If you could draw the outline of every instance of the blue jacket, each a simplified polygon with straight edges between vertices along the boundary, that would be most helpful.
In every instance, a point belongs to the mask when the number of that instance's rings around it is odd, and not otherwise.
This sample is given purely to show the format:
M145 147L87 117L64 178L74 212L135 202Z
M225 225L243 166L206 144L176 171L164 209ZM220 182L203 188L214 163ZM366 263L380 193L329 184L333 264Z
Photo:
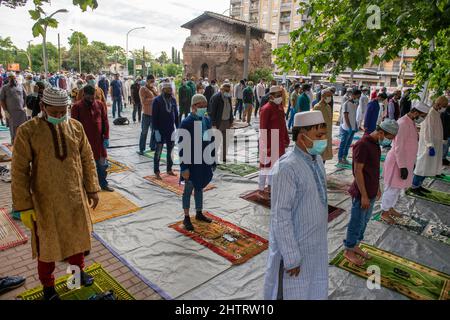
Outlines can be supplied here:
M203 141L203 133L196 138L194 134L194 124L197 122L203 122L204 127L203 132L212 128L211 121L208 117L201 118L198 116L191 113L188 117L183 120L179 129L186 129L190 134L191 140L189 145L191 152L190 164L183 162L183 148L180 148L179 154L180 158L180 166L181 172L188 170L190 171L190 176L189 180L193 183L195 189L198 190L204 189L211 181L213 176L213 168L215 164L210 165L204 162L203 151L213 142L209 141ZM195 164L194 159L194 145L202 143L202 164ZM178 143L183 141L181 134ZM183 177L181 176L180 180L184 181Z
M379 115L380 110L380 106L378 100L373 100L368 104L364 122L364 126L366 130L366 132L370 134L376 130L377 122Z
M163 144L169 143L173 140L171 138L175 128L179 128L179 121L177 103L174 97L170 98L171 109L171 113L167 112L167 111L164 99L162 94L153 100L152 109L152 129L155 131L159 131L161 135Z

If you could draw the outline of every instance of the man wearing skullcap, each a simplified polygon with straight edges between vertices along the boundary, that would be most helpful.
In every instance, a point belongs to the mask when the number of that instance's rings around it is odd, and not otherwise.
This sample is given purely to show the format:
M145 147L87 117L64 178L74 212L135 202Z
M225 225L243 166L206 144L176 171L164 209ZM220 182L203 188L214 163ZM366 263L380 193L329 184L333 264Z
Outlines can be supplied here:
M327 146L327 127L321 111L311 111L296 114L294 121L293 138L295 145L294 149L281 157L272 170L271 221L270 225L269 256L265 280L264 299L269 300L317 300L328 299L328 248L327 244L328 206L325 168L321 156Z
M327 128L333 128L333 111L330 105L332 98L333 94L331 90L326 89L321 91L321 99L318 104L315 105L313 109L314 110L322 112L322 114L327 125ZM325 161L331 160L333 158L332 143L332 129L327 130L327 147L322 155L322 159Z
M107 149L109 146L109 125L106 106L102 101L95 99L95 87L91 85L88 85L83 88L83 100L78 102L72 106L71 113L72 118L82 123L93 152L96 164L100 187L103 191L112 192L113 190L108 184L107 179Z
M436 100L422 124L419 136L419 148L417 161L414 173L412 191L418 195L422 196L425 194L430 193L430 191L422 187L422 185L426 177L433 177L442 175L443 169L442 163L443 145L443 127L441 119L441 110L447 108L449 100L444 96L440 96Z
M56 262L65 261L81 269L80 278L82 286L92 285L94 279L82 271L84 267L84 252L91 251L91 236L92 226L89 207L96 208L99 199L97 194L100 190L93 154L82 124L76 120L67 118L67 111L70 101L66 91L54 88L45 88L41 103L42 116L34 118L21 126L17 133L12 162L12 196L15 209L20 212L22 219L32 233L32 246L33 258L38 260L38 269L39 279L44 287L44 300L60 300L55 288L54 268Z
M211 219L207 218L203 213L203 189L211 182L213 175L213 168L215 164L214 158L209 159L205 159L204 154L207 147L214 142L208 141L208 130L212 128L210 119L207 113L207 100L203 95L199 94L193 96L191 101L192 111L187 118L184 119L180 127L180 131L185 130L190 134L185 136L181 131L179 141L180 149L179 153L180 159L181 181L185 181L185 184L182 202L185 215L184 224L187 231L194 231L189 212L192 192L195 191L194 196L195 200L196 220L202 222L211 223ZM184 148L191 151L185 154ZM199 152L198 156L194 152Z
M261 108L260 119L260 132L259 147L260 161L259 184L259 197L263 199L267 199L270 193L265 192L266 186L268 186L270 191L270 183L268 180L270 170L279 158L283 156L290 142L284 115L282 89L280 86L271 86L269 93L270 95L269 102ZM272 139L276 143L272 145Z
M15 137L18 127L27 121L27 117L25 107L26 98L27 94L26 91L22 85L17 82L16 75L13 71L8 74L8 84L4 85L1 89L0 94L0 104L1 108L5 111L6 118L9 124L11 139L11 144L14 144Z
M213 128L220 130L222 137L222 161L226 162L227 151L228 149L228 144L232 134L229 129L232 127L234 119L233 114L231 96L232 98L231 83L227 82L224 82L221 87L220 91L211 98L209 106L208 113L211 119ZM217 150L219 150L220 146L217 146Z
M360 266L364 265L366 261L371 259L370 255L363 251L358 245L364 240L365 231L372 214L375 202L381 198L380 175L380 166L381 150L380 146L385 145L394 139L398 132L399 126L395 120L387 119L380 124L375 131L370 134L366 133L353 147L353 174L355 178L353 183L348 191L352 197L352 206L350 220L347 229L347 235L344 241L345 250L344 257L356 265Z
M88 85L90 85L95 88L95 99L100 101L105 105L105 109L106 107L107 102L103 91L100 87L96 85L95 76L91 74L90 74L86 76L87 84ZM76 101L76 102L80 102L84 100L84 90L78 90Z
M177 103L173 95L173 90L170 82L163 82L161 95L154 99L152 109L152 127L155 133L156 149L154 160L154 172L158 180L161 180L159 164L164 144L167 146L167 173L170 175L175 175L172 170L173 163L172 154L174 146L174 140L172 140L172 135L179 126L179 119Z
M106 101L107 99L109 90L109 86L110 86L109 82L105 75L101 75L98 84L98 88L99 86L102 90L104 94Z
M413 172L417 157L419 136L418 136L416 124L419 124L425 120L430 108L422 102L418 102L413 107L408 114L398 120L399 129L398 133L392 143L392 147L388 154L384 163L384 190L381 207L383 211L382 216L383 220L389 223L394 223L393 217L398 217L402 216L394 209L400 194L403 189L411 187L413 178Z

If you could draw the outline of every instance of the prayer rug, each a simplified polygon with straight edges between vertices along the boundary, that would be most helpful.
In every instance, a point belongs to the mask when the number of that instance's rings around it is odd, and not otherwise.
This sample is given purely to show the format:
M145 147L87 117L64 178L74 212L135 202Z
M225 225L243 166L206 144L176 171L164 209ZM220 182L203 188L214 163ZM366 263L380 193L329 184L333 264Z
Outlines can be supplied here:
M9 128L5 126L1 126L0 124L0 131L9 131Z
M245 177L249 175L253 175L259 171L259 168L245 163L228 163L224 164L218 164L217 168L224 171L227 171L240 176Z
M232 126L231 129L241 129L246 128L250 126L247 122L234 121Z
M262 199L258 196L258 189L257 191L253 191L249 193L241 195L240 198L246 200L255 204L261 205L269 209L270 209L271 205L270 200ZM329 205L328 206L328 222L331 222L345 212L345 210Z
M392 217L395 222L392 226L396 227L403 230L422 236L429 239L444 243L450 246L450 227L440 223L436 223L422 218L417 215L408 216L403 214L401 218ZM387 225L391 225L386 222L381 217L382 213L379 213L373 216L372 220L381 222Z
M12 219L9 215L6 209L0 207L0 251L1 251L17 246L21 245L26 243L28 239L24 233L19 227Z
M182 196L184 191L184 183L180 183L180 179L179 172L175 172L176 176L171 176L166 173L161 173L161 178L164 180L159 180L154 176L148 176L143 178L145 179L152 183L157 185L162 188L168 190L177 194L178 195ZM210 184L202 191L206 192L216 188L216 186L211 184Z
M337 176L327 175L327 189L330 191L347 193L353 181L353 176L347 178L351 178L346 180L347 177L342 176L338 177Z
M450 276L446 274L383 250L362 243L360 247L371 255L372 259L367 261L365 265L361 267L355 265L343 257L344 251L341 251L330 263L330 264L366 279L373 275L367 271L370 266L376 266L380 268L381 272L381 285L387 288L398 292L414 300L449 300L450 288Z
M94 277L94 284L89 287L82 287L79 289L70 290L67 286L68 281L71 276L67 275L57 279L55 283L55 288L62 300L88 300L95 295L111 291L113 292L117 300L135 300L135 298L118 282L99 264L95 263L93 265L85 269L88 274ZM43 300L43 287L40 286L20 294L17 298L23 300Z
M117 217L129 214L141 209L133 203L117 192L100 192L99 195L100 200L98 206L95 210L91 210L91 217L93 224L97 223Z
M111 174L114 173L119 173L124 172L129 170L131 169L124 164L120 162L116 161L112 159L108 159L108 167L107 172Z
M432 192L428 194L424 194L424 196L420 196L412 192L409 188L406 192L407 195L413 197L429 201L448 206L450 206L450 195L449 193L441 192L436 190L430 189L426 189Z
M437 177L434 179L450 183L450 175L445 175L442 177Z
M179 165L180 163L179 155L178 152L173 152L172 154L172 158L173 162L175 165ZM148 157L146 158L154 159L155 153L155 151L154 151L149 150L145 151L143 156ZM167 156L167 152L166 148L164 148L161 155L161 160L162 162L166 162Z
M336 165L337 168L347 170L353 170L352 163L348 164L344 164L338 163ZM383 174L383 166L380 166L380 175Z
M205 215L214 221L211 224L200 222L193 218L191 220L194 226L195 232L190 232L185 229L182 221L176 223L168 226L190 238L228 260L234 265L242 264L264 251L268 248L268 241L261 237L247 231L227 221L221 219L206 211Z

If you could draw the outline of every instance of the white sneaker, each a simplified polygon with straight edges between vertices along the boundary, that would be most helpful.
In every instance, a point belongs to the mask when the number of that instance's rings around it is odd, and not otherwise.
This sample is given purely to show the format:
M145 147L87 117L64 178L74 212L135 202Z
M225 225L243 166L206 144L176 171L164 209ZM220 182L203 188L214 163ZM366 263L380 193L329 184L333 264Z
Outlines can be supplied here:
M0 180L4 182L11 182L11 179L10 170L6 169L7 168L3 169L3 167L0 173Z

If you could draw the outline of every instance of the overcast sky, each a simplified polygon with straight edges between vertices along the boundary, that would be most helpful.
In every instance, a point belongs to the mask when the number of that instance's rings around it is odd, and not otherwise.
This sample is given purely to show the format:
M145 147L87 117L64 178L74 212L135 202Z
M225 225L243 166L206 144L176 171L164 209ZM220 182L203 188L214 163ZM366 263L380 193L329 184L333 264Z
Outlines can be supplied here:
M144 47L158 56L161 51L166 51L170 54L172 45L180 51L185 40L189 35L189 31L180 27L181 25L206 11L212 11L222 13L229 8L230 0L194 0L190 1L172 0L98 0L99 6L95 11L89 10L83 13L79 8L72 5L72 0L54 0L43 8L48 14L62 8L68 9L69 13L56 15L59 25L58 29L48 29L48 40L56 45L58 31L61 37L61 45L67 47L67 39L71 33L70 29L83 32L87 36L89 41L95 40L104 42L110 45L119 45L125 48L127 31L135 27L146 26L145 30L134 31L130 34L129 43L130 50ZM32 40L34 44L40 43L42 38L33 38L31 30L33 23L27 11L33 8L31 0L26 7L15 9L0 7L0 37L10 36L15 44L20 48L26 48L28 40Z

